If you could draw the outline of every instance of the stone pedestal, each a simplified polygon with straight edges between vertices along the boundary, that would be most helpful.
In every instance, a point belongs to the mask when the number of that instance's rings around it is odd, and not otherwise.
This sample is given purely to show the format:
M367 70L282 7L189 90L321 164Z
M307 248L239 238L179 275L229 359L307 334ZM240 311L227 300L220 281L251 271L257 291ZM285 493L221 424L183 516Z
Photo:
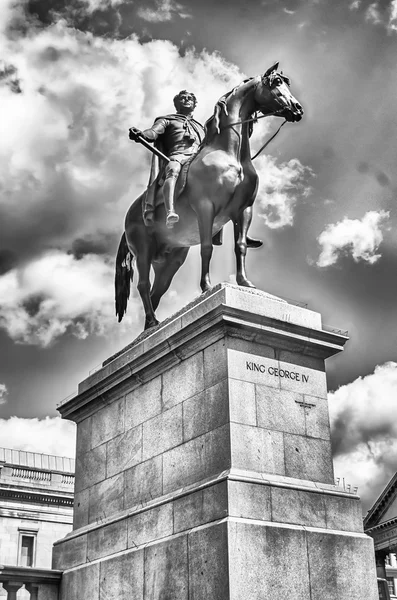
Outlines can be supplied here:
M222 284L189 306L153 332L123 350L79 386L79 394L60 408L63 417L77 422L77 450L74 531L54 546L54 568L64 570L61 589L61 600L264 600L376 600L377 592L373 541L363 533L359 498L334 485L324 359L342 350L347 337L322 328L320 315L257 291Z

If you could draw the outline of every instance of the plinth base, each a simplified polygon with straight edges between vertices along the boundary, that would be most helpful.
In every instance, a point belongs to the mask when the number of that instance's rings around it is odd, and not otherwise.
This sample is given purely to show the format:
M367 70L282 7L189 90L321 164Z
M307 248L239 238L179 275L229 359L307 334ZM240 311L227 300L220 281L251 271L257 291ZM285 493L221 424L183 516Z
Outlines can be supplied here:
M292 600L377 600L376 573L372 540L363 534L360 499L334 485L324 360L342 349L347 338L341 334L323 330L319 314L251 290L223 284L152 333L118 354L79 386L79 395L60 407L61 416L77 421L77 447L74 531L54 546L54 568L64 570L60 600Z

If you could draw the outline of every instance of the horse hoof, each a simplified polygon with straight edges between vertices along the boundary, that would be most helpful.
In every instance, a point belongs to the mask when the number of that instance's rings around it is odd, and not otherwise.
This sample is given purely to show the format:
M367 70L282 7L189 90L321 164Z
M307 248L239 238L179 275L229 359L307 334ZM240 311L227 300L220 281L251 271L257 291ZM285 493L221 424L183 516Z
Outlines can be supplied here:
M145 320L145 325L144 329L145 331L158 325L159 325L160 322L156 319Z
M252 288L255 289L256 289L256 287L253 283L248 280L244 279L246 280L237 281L237 283L239 286Z
M211 290L212 290L213 285L207 284L202 286L201 285L202 294L203 294Z

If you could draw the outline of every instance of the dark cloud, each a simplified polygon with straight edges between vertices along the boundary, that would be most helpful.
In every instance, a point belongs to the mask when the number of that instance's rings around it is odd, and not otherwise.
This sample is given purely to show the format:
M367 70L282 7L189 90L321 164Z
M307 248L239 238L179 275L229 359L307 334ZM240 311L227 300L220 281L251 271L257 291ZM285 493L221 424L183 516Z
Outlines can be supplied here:
M0 249L0 275L4 274L13 268L17 263L17 255L10 250L6 249Z
M390 179L384 172L380 171L376 174L376 178L379 184L383 187L385 187L390 186L391 182Z
M111 255L115 253L119 241L120 233L118 232L109 233L105 232L99 232L94 235L87 236L83 238L78 238L74 240L70 251L77 260L88 254L96 254L100 255L111 254Z
M368 173L370 171L370 167L368 163L364 161L362 161L358 163L357 167L357 171L364 174Z

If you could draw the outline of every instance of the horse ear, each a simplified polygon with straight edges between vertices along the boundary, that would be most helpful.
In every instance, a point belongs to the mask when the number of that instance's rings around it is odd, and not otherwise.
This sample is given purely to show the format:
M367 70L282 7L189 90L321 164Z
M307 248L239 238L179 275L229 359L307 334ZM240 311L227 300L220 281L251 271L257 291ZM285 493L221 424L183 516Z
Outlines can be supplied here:
M264 73L264 77L268 77L272 72L277 71L279 64L278 60L277 62Z

